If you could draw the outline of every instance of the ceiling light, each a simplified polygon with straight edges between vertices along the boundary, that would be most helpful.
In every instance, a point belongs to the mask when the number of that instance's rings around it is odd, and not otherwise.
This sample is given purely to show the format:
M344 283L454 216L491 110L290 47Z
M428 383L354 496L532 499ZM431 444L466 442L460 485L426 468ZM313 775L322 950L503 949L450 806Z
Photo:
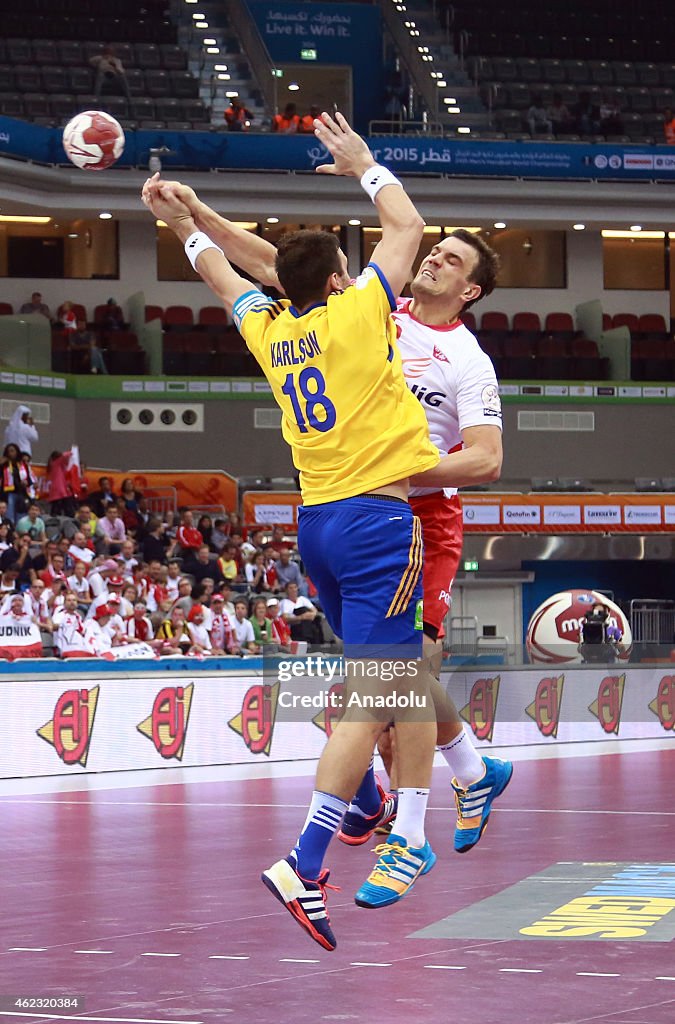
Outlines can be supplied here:
M224 72L228 70L228 66L226 64L222 64L218 63L219 64L214 64L214 70L218 72Z
M460 134L469 134L472 132L471 131L470 127L463 126L457 128L457 132Z
M192 16L193 20L201 20L205 19L203 14L198 12L194 12Z
M203 30L205 30L209 28L209 26L208 22L204 21L194 22L196 28Z
M275 224L279 223L279 218L277 217L272 217L274 216L266 218L266 222L269 224Z
M457 103L456 98L446 97L444 99L444 103L447 104L454 105Z
M446 111L447 113L456 114L461 112L461 111L460 107L456 106L448 106L446 107Z
M503 229L507 226L505 222L501 221L494 223L494 228L497 229Z
M214 38L204 38L203 43L206 46L215 46L217 42L218 41Z
M51 217L45 216L18 216L4 215L0 217L0 222L9 223L47 224L51 221Z
M239 96L239 95L238 91L227 91L225 94L226 98L235 98Z
M234 225L245 230L256 230L258 226L256 222L241 222L233 221Z
M642 230L642 226L640 225L631 225L630 227L630 231L633 232L641 232Z
M217 76L218 80L227 81L229 81L231 78L230 74L226 73L219 73Z
M299 91L300 87L297 82L293 82L288 85L288 90L291 91Z
M359 219L353 218L348 221L349 226L359 226L361 225L361 221Z
M75 239L79 237L78 233L75 232L71 232L66 236L70 239Z
M581 223L577 223L573 225L573 230L577 231L581 231L585 230L585 224Z
M99 215L99 219L106 220L112 219L113 215L109 212L101 212Z
M205 51L209 54L218 54L220 53L220 49L216 46L208 46Z
M632 227L631 230L612 230L604 229L601 233L603 238L614 238L635 239L638 234L641 239L661 239L665 238L665 231L642 231L636 232Z

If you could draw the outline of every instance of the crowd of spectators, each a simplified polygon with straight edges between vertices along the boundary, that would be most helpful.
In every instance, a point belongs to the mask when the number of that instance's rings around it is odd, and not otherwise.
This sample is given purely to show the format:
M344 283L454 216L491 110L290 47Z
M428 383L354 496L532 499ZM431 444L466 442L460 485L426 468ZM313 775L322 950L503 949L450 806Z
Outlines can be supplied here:
M10 508L5 494L0 492L0 622L38 627L46 654L61 657L151 657L167 655L220 656L251 656L265 651L285 653L306 649L298 644L321 644L332 641L324 626L324 617L313 601L314 589L302 572L294 542L279 528L245 530L237 513L215 517L184 508L161 519L150 511L146 497L127 478L116 494L110 479L103 476L86 500L60 499L48 510L29 498ZM9 649L6 629L0 642L0 658L36 656L34 647ZM65 515L52 516L55 504ZM66 457L54 452L54 462Z

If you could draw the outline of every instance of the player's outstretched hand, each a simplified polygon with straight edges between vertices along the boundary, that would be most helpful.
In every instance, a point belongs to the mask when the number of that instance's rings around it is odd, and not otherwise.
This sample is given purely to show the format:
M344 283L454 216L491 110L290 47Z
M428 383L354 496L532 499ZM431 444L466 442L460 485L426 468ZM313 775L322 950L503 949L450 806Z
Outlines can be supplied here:
M350 126L342 114L337 111L334 118L324 111L320 117L314 120L314 133L317 138L328 150L334 158L335 163L316 166L316 173L339 175L350 175L359 178L372 166L376 163L366 143Z
M142 198L143 202L149 205L149 201L161 191L165 194L169 192L171 193L182 202L192 211L196 211L200 201L192 188L177 181L167 181L160 178L159 172L156 172L153 176L147 179L142 190Z
M165 189L163 185L154 185L149 189L147 197L143 194L143 200L155 217L165 221L170 228L175 229L180 222L193 222L192 214L188 206L169 189Z

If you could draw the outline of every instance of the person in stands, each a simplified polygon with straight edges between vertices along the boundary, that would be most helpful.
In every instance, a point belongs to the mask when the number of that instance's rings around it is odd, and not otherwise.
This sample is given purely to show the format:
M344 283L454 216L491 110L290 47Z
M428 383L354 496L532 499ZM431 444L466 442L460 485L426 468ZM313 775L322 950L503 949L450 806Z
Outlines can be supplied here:
M276 133L285 134L294 134L298 132L300 128L300 118L297 113L297 109L295 103L289 102L281 113L277 113L272 120L272 131Z
M316 105L311 105L308 114L303 115L300 121L300 125L298 131L302 134L314 134L314 120L320 116L321 108Z
M228 131L232 132L236 131L240 132L244 131L248 131L253 115L241 102L238 97L232 97L230 105L224 112L224 118Z
M675 117L671 108L666 108L664 111L663 126L665 143L671 145L675 145Z

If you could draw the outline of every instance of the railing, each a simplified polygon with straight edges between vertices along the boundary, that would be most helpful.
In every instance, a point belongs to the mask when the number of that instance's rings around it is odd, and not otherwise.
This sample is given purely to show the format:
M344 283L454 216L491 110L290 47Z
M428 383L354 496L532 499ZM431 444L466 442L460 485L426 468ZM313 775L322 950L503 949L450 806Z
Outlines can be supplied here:
M277 112L277 79L274 74L275 68L269 53L252 19L246 3L242 0L229 0L227 7L228 16L237 35L248 60L263 97L267 115L271 117Z
M427 121L411 121L401 118L392 120L374 120L369 122L369 136L386 135L395 136L405 134L412 134L420 136L432 136L443 137L443 126L439 122Z
M419 37L411 37L405 27L401 17L389 0L378 0L383 20L393 40L411 78L414 82L417 91L424 101L429 111L437 118L439 113L439 89L429 75L429 65L421 60L417 47L421 41Z
M675 639L675 601L669 600L643 599L635 599L630 602L629 615L633 642L638 643L671 645Z
M143 492L146 498L149 511L154 515L165 521L168 511L175 512L177 508L177 492L174 487L169 486L165 487L159 487Z

